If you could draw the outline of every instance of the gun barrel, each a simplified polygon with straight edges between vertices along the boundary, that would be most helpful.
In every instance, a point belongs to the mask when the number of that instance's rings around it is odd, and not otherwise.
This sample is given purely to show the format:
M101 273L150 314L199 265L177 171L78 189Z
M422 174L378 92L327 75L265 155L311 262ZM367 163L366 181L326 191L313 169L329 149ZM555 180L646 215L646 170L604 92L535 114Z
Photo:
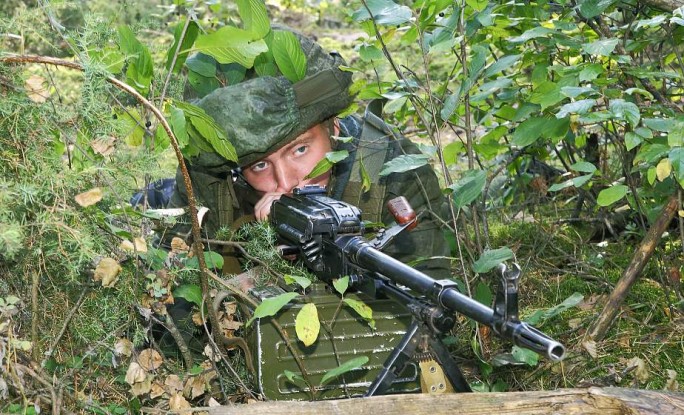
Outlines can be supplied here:
M441 283L417 270L375 249L360 237L352 237L347 242L343 250L348 253L352 263L364 269L381 274L395 283L409 288L422 295L427 297L446 309L462 314L480 323L493 328L497 334L519 346L527 348L540 354L552 361L559 361L564 357L565 351L564 346L528 324L518 321L501 321L497 319L492 309L451 288L444 289Z

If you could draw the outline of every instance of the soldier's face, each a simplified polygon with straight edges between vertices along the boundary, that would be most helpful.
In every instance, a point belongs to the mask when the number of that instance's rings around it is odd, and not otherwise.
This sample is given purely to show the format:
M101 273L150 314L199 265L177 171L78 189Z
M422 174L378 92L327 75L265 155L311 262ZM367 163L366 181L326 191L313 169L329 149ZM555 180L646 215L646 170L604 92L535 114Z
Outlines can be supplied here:
M293 141L277 151L243 169L243 175L246 181L256 190L263 193L289 193L296 187L312 184L327 186L330 176L330 171L317 177L306 179L305 178L319 162L325 157L326 153L331 151L331 145L327 128L322 124L318 124L308 130Z

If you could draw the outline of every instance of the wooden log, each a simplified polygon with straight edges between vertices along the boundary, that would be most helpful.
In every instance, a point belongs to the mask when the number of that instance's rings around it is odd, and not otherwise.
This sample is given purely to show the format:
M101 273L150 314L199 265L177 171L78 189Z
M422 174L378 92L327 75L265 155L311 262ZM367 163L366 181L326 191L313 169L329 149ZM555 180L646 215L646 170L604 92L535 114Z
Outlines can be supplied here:
M676 196L672 196L668 201L657 220L651 227L634 254L630 263L613 290L608 299L606 304L592 327L588 332L587 336L594 340L601 340L603 338L617 316L619 309L633 284L641 274L646 264L652 255L663 233L667 228L677 210L679 203Z
M291 401L274 401L240 405L205 408L200 409L211 415L340 415L369 414L376 415L387 414L430 415L450 413L457 413L461 415L513 415L549 415L553 414L576 415L669 415L684 414L684 393L679 393L620 388L591 388L587 389L564 389L553 391L514 392L500 393L467 393L432 395L422 394L389 395L364 398L309 402ZM196 407L193 411L201 410Z

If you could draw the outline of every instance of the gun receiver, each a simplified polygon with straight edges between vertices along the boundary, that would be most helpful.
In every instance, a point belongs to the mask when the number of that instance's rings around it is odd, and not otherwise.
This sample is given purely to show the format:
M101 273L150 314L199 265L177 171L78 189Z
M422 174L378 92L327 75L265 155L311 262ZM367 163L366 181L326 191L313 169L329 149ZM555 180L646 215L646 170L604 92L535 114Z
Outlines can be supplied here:
M564 346L532 326L518 320L518 284L520 269L516 265L511 271L501 266L501 284L497 292L494 310L459 292L451 280L436 280L393 258L376 249L377 240L368 241L363 237L365 228L358 207L325 196L324 189L316 186L296 189L293 195L284 195L272 205L270 220L281 240L290 246L290 252L297 252L306 265L322 280L329 283L335 278L348 275L356 286L361 287L369 278L373 280L375 289L405 303L413 295L401 287L406 287L423 297L435 310L435 306L447 311L439 313L443 323L443 314L459 313L492 328L497 335L519 346L532 350L554 362L561 360L566 352ZM440 332L450 329L449 325L430 324ZM407 227L409 223L398 226Z

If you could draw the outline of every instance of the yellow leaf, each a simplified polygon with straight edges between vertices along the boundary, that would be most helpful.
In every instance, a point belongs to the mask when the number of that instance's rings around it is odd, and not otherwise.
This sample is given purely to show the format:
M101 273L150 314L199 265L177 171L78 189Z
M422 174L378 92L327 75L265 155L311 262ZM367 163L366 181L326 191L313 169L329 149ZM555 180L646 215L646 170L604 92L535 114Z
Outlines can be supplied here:
M677 372L673 370L669 369L667 371L668 375L668 378L666 382L665 389L666 390L673 391L675 392L679 391L679 384L677 380Z
M83 207L87 207L95 204L101 200L103 196L103 191L99 188L94 188L90 190L79 194L75 196L75 199L78 204Z
M147 248L146 243L144 239L140 237L136 237L133 242L136 249L138 253L145 253L147 252Z
M680 217L684 217L684 210L680 210L679 209L678 214Z
M663 181L670 176L670 175L672 171L672 166L668 158L663 158L658 164L656 168L656 175L659 181Z
M311 346L316 340L320 330L320 322L319 320L316 306L312 303L308 303L302 307L296 317L295 326L297 337L303 342L305 346Z
M155 370L160 367L163 362L163 358L156 350L148 348L142 351L139 355L137 360L140 365L144 370L148 371Z
M133 345L129 339L125 338L120 338L116 343L114 349L115 354L130 357L132 353Z
M131 362L128 369L126 373L125 380L129 385L132 385L139 382L143 382L146 377L146 372L139 364L135 362Z
M117 261L111 258L107 257L101 260L98 264L94 272L94 281L101 281L103 287L112 287L116 282L118 278L118 275L122 268Z
M44 103L49 96L49 92L45 86L45 79L38 75L33 75L25 81L25 88L29 99L36 103Z

